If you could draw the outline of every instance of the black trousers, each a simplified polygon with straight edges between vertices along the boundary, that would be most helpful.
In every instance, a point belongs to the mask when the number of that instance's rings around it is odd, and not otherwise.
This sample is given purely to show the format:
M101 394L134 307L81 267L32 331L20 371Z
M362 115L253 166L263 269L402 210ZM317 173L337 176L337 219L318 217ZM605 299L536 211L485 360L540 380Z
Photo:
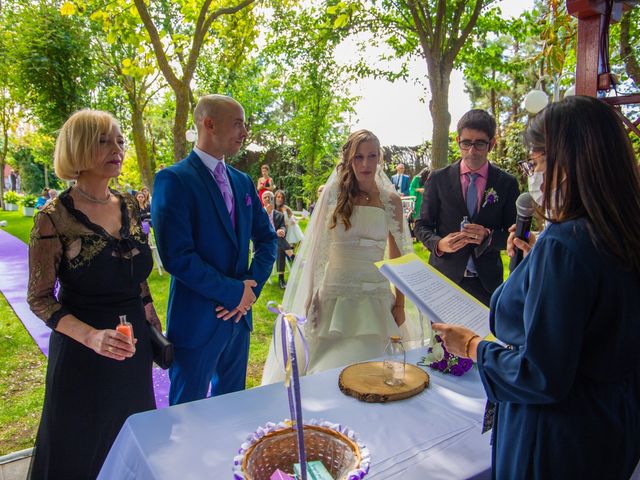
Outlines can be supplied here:
M291 250L292 248L290 244L282 237L278 237L277 241L278 243L278 247L276 261L277 273L284 273L285 269L285 263L287 256L285 252L287 250Z
M461 283L460 282L460 287L473 296L481 302L488 307L490 306L490 300L493 292L487 291L483 286L479 278L477 277L464 277Z

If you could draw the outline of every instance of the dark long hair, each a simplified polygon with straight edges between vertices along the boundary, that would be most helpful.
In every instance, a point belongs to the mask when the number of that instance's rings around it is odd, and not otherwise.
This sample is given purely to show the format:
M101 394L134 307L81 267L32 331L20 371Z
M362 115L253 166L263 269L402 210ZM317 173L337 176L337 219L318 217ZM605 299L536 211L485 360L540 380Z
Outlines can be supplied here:
M333 213L330 228L335 228L339 220L343 222L346 231L351 228L350 218L353 212L353 208L357 195L361 192L352 166L353 160L360 144L369 141L374 141L380 148L380 143L378 139L372 132L363 129L350 134L342 148L342 157L337 167L337 171L339 188L336 207Z
M574 96L549 105L531 122L527 136L531 139L545 138L546 162L544 194L544 206L554 206L549 213L549 221L558 222L584 217L588 220L591 238L602 248L640 272L640 228L636 225L640 215L640 175L630 140L617 113L608 105L592 97Z

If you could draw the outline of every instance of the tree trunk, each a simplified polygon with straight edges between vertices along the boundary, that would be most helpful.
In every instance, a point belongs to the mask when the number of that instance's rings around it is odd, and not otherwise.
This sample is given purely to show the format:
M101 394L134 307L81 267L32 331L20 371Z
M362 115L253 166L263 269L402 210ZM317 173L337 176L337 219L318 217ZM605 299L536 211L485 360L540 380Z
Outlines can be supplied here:
M451 116L448 109L449 104L448 100L451 70L443 69L433 73L430 68L429 80L431 92L431 98L429 106L433 124L432 145L431 168L434 169L442 168L448 164L449 129L451 121Z
M130 100L132 117L131 116L133 140L136 153L137 161L141 176L142 182L145 186L149 188L150 192L153 193L153 172L151 168L146 138L146 134L143 119L143 113L141 107Z
M176 97L176 108L173 129L174 151L174 163L186 157L189 151L189 146L186 137L186 127L189 116L190 106L190 100L188 83L185 85L180 85L180 89L174 90Z

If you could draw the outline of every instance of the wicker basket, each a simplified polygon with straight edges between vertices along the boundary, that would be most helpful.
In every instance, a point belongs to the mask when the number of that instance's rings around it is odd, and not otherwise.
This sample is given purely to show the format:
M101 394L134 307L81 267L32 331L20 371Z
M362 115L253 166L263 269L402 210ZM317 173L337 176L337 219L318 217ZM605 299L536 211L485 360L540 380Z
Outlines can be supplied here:
M267 434L247 450L242 465L242 469L246 480L268 480L273 472L277 469L293 474L294 464L298 462L298 458L296 442L296 431L292 428L284 428ZM357 444L344 435L332 429L320 426L304 425L304 438L307 461L321 461L335 479L346 479L349 472L359 467L361 460L360 450Z

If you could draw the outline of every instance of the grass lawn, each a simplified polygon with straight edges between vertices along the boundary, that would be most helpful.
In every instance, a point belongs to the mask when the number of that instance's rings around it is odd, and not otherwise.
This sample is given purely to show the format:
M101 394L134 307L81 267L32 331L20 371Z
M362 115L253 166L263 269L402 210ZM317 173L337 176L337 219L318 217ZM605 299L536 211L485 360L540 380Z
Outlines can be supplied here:
M32 446L34 441L43 401L46 360L20 322L2 295L0 295L0 400L2 407L0 411L0 455ZM251 388L260 384L262 368L268 352L274 317L266 308L267 301L281 301L284 292L277 285L277 279L275 275L265 286L259 299L253 307L254 330L251 341L247 379L247 387ZM169 274L159 275L155 268L148 280L158 314L165 325L169 283ZM27 242L33 222L32 218L25 217L19 212L10 212L0 211L0 220L5 220L9 223L3 230ZM426 261L429 254L422 244L414 243L415 252ZM508 269L508 259L503 254L503 262L505 266L505 276Z

